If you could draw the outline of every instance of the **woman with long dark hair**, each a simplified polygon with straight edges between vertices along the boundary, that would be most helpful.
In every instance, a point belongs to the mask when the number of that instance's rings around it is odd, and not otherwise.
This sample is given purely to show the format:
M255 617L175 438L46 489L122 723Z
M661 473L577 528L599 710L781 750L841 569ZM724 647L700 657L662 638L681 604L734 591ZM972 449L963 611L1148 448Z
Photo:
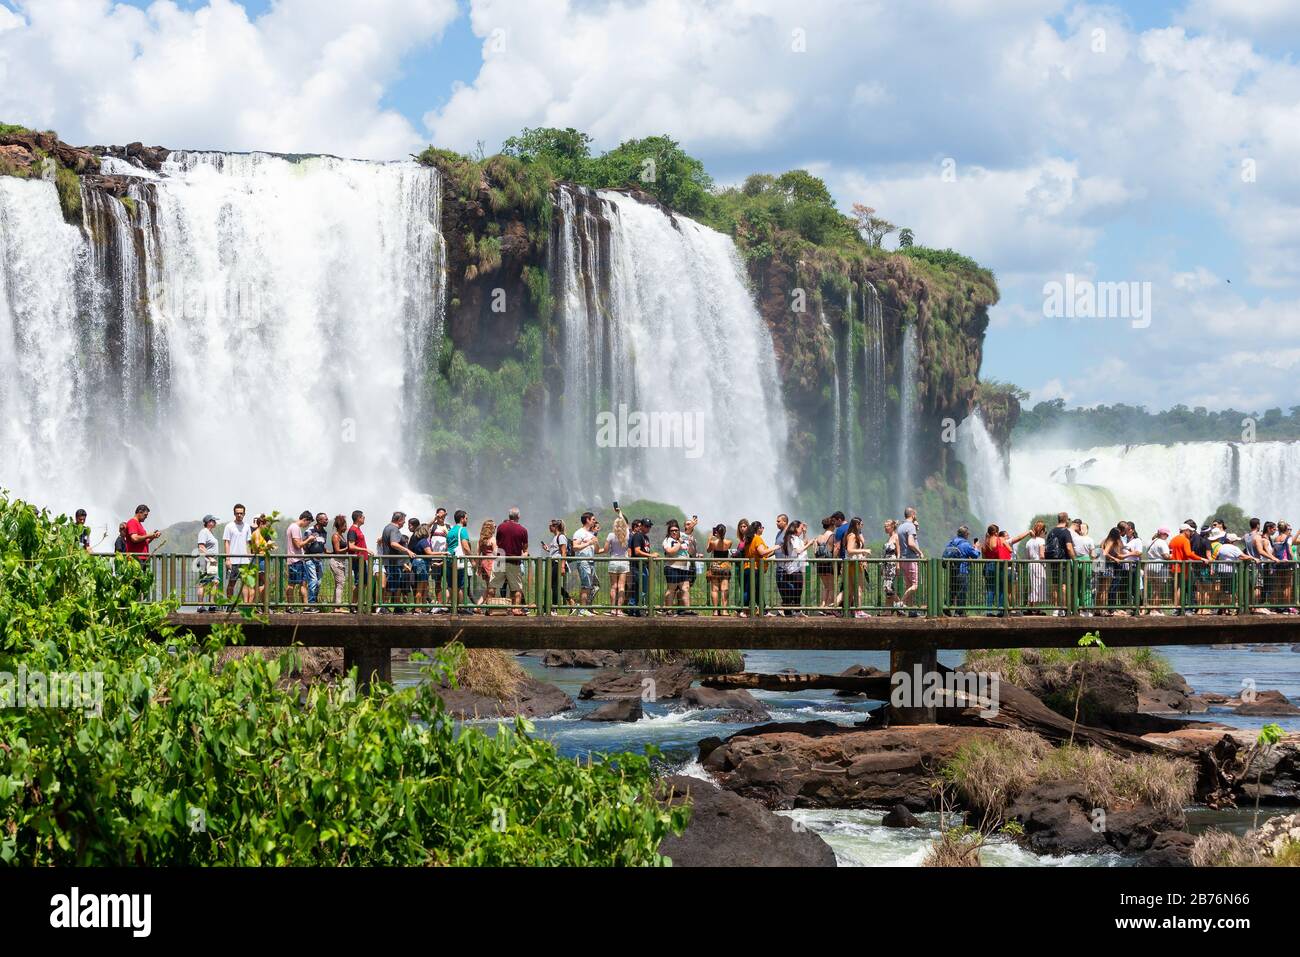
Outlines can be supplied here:
M709 591L709 603L714 606L713 615L718 616L729 614L726 608L728 601L732 571L732 563L729 559L733 542L726 537L726 524L718 523L712 530L706 549L709 554L709 563L706 577Z
M856 516L850 520L843 542L845 561L846 587L848 591L848 604L850 608L861 604L861 587L865 578L863 562L873 554L867 545L863 531L863 520ZM867 617L869 613L861 608L854 612L855 617Z
M775 554L776 549L768 547L762 536L764 528L762 523L757 521L749 524L745 535L743 553L745 559L743 572L745 584L745 603L746 609L752 605L760 609L762 605L763 580L768 559ZM742 617L747 617L747 613L742 611Z

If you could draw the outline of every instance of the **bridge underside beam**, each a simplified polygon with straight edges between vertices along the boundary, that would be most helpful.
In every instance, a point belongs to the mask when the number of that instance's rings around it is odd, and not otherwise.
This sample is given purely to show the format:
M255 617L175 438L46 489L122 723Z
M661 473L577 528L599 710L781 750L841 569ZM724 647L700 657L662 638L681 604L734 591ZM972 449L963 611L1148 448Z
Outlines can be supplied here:
M1206 645L1220 643L1300 644L1300 616L1210 616L1119 618L1048 617L907 619L891 617L861 619L819 618L656 617L647 619L557 616L553 617L382 615L312 615L273 613L262 620L242 621L244 637L249 645L339 647L354 651L436 647L457 639L468 647L489 647L509 650L570 649L701 649L865 650L980 649L1076 646L1083 633L1097 629L1108 646ZM202 637L217 623L241 622L233 615L177 613L169 621Z

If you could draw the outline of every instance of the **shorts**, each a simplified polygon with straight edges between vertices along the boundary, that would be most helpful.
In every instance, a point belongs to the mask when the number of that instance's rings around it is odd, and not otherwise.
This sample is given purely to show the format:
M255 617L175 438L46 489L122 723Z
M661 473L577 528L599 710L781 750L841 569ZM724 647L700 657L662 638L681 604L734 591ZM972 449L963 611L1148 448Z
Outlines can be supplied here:
M676 568L669 566L664 569L665 581L669 584L679 584L689 582L692 577L690 570Z
M418 583L426 582L430 579L429 564L427 559L416 558L411 561L411 574L414 581Z
M630 565L628 561L623 561L616 560L608 562L608 570L611 575L616 574L624 574L628 573L630 569Z
M522 593L524 589L522 566L518 562L504 561L493 573L489 582L489 589L496 591L504 582L509 593Z
M590 561L581 561L577 563L577 567L581 588L587 590L591 589L596 581L595 572L595 563Z
M413 585L411 573L400 564L393 563L385 568L386 579L385 588L391 591L406 590Z
M306 561L299 561L288 565L288 585L298 585L305 584L307 580Z
M919 562L908 560L899 563L903 576L905 582L909 588L917 584L919 579Z

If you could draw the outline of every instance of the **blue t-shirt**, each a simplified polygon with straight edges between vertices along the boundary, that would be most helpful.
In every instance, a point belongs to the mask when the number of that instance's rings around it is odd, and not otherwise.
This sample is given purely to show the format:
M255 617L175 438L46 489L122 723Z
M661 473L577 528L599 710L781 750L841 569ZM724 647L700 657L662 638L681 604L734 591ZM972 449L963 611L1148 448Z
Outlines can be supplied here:
M460 525L454 525L447 532L447 550L449 554L464 556L469 554L470 538L467 528ZM457 545L461 542L465 543L458 549Z
M849 528L849 524L847 521L838 526L834 534L834 555L838 557L843 555L843 540Z

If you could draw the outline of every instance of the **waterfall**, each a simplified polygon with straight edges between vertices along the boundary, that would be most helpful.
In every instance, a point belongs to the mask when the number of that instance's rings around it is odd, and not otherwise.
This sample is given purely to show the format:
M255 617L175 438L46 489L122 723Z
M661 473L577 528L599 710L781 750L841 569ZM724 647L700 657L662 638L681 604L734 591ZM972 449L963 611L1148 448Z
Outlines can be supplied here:
M1017 529L1035 515L1066 511L1089 522L1096 539L1120 519L1131 519L1146 537L1161 525L1176 528L1186 517L1201 522L1221 504L1230 503L1259 518L1297 520L1300 499L1285 478L1300 473L1300 442L1257 441L1252 443L1198 442L1083 448L1046 448L1034 446L1012 450L1004 470L996 449L977 414L964 421L958 431L957 453L967 472L972 511L984 522L996 522Z
M900 364L898 486L896 494L900 501L900 509L915 504L909 499L914 493L915 475L913 469L913 459L915 451L916 401L916 378L918 374L918 361L919 345L916 324L911 322L904 331L903 348Z
M0 178L0 397L7 453L5 481L14 491L66 511L85 504L110 530L139 501L150 503L156 524L196 519L208 510L224 517L238 498L253 511L323 509L332 514L362 507L377 515L417 495L416 462L428 423L427 382L442 328L445 254L440 229L440 186L437 171L412 163L383 164L322 157L286 158L264 154L173 153L158 176L118 162L109 171L137 175L123 200L94 189L83 190L84 232L62 223L53 184Z
M842 470L843 501L848 509L855 511L861 509L861 497L860 493L863 464L858 453L857 442L858 425L856 411L858 407L855 403L855 372L856 358L853 342L852 290L846 296L843 317L843 340L842 359L845 372L845 386L843 407L847 412L844 422L845 442L846 446L844 460L848 466Z
M832 416L832 469L829 489L832 499L839 501L839 490L837 484L844 471L844 459L842 453L843 437L843 411L840 376L840 364L837 358L833 365L832 382L833 411ZM819 319L824 332L833 346L835 342L834 332L823 311L819 307Z
M680 506L710 522L735 520L734 511L769 515L787 506L788 485L782 465L786 441L786 420L771 338L746 284L742 265L730 239L683 216L672 216L616 191L593 192L561 188L553 239L561 246L553 255L559 314L558 382L546 382L553 422L549 434L558 436L563 454L558 462L570 505L592 504L593 496L623 498L646 497ZM664 425L637 429L638 414Z
M879 465L884 442L886 395L883 311L880 297L874 285L868 281L863 281L862 288L863 316L865 327L863 364L864 368L863 396L864 400L864 425L867 460L874 465Z

